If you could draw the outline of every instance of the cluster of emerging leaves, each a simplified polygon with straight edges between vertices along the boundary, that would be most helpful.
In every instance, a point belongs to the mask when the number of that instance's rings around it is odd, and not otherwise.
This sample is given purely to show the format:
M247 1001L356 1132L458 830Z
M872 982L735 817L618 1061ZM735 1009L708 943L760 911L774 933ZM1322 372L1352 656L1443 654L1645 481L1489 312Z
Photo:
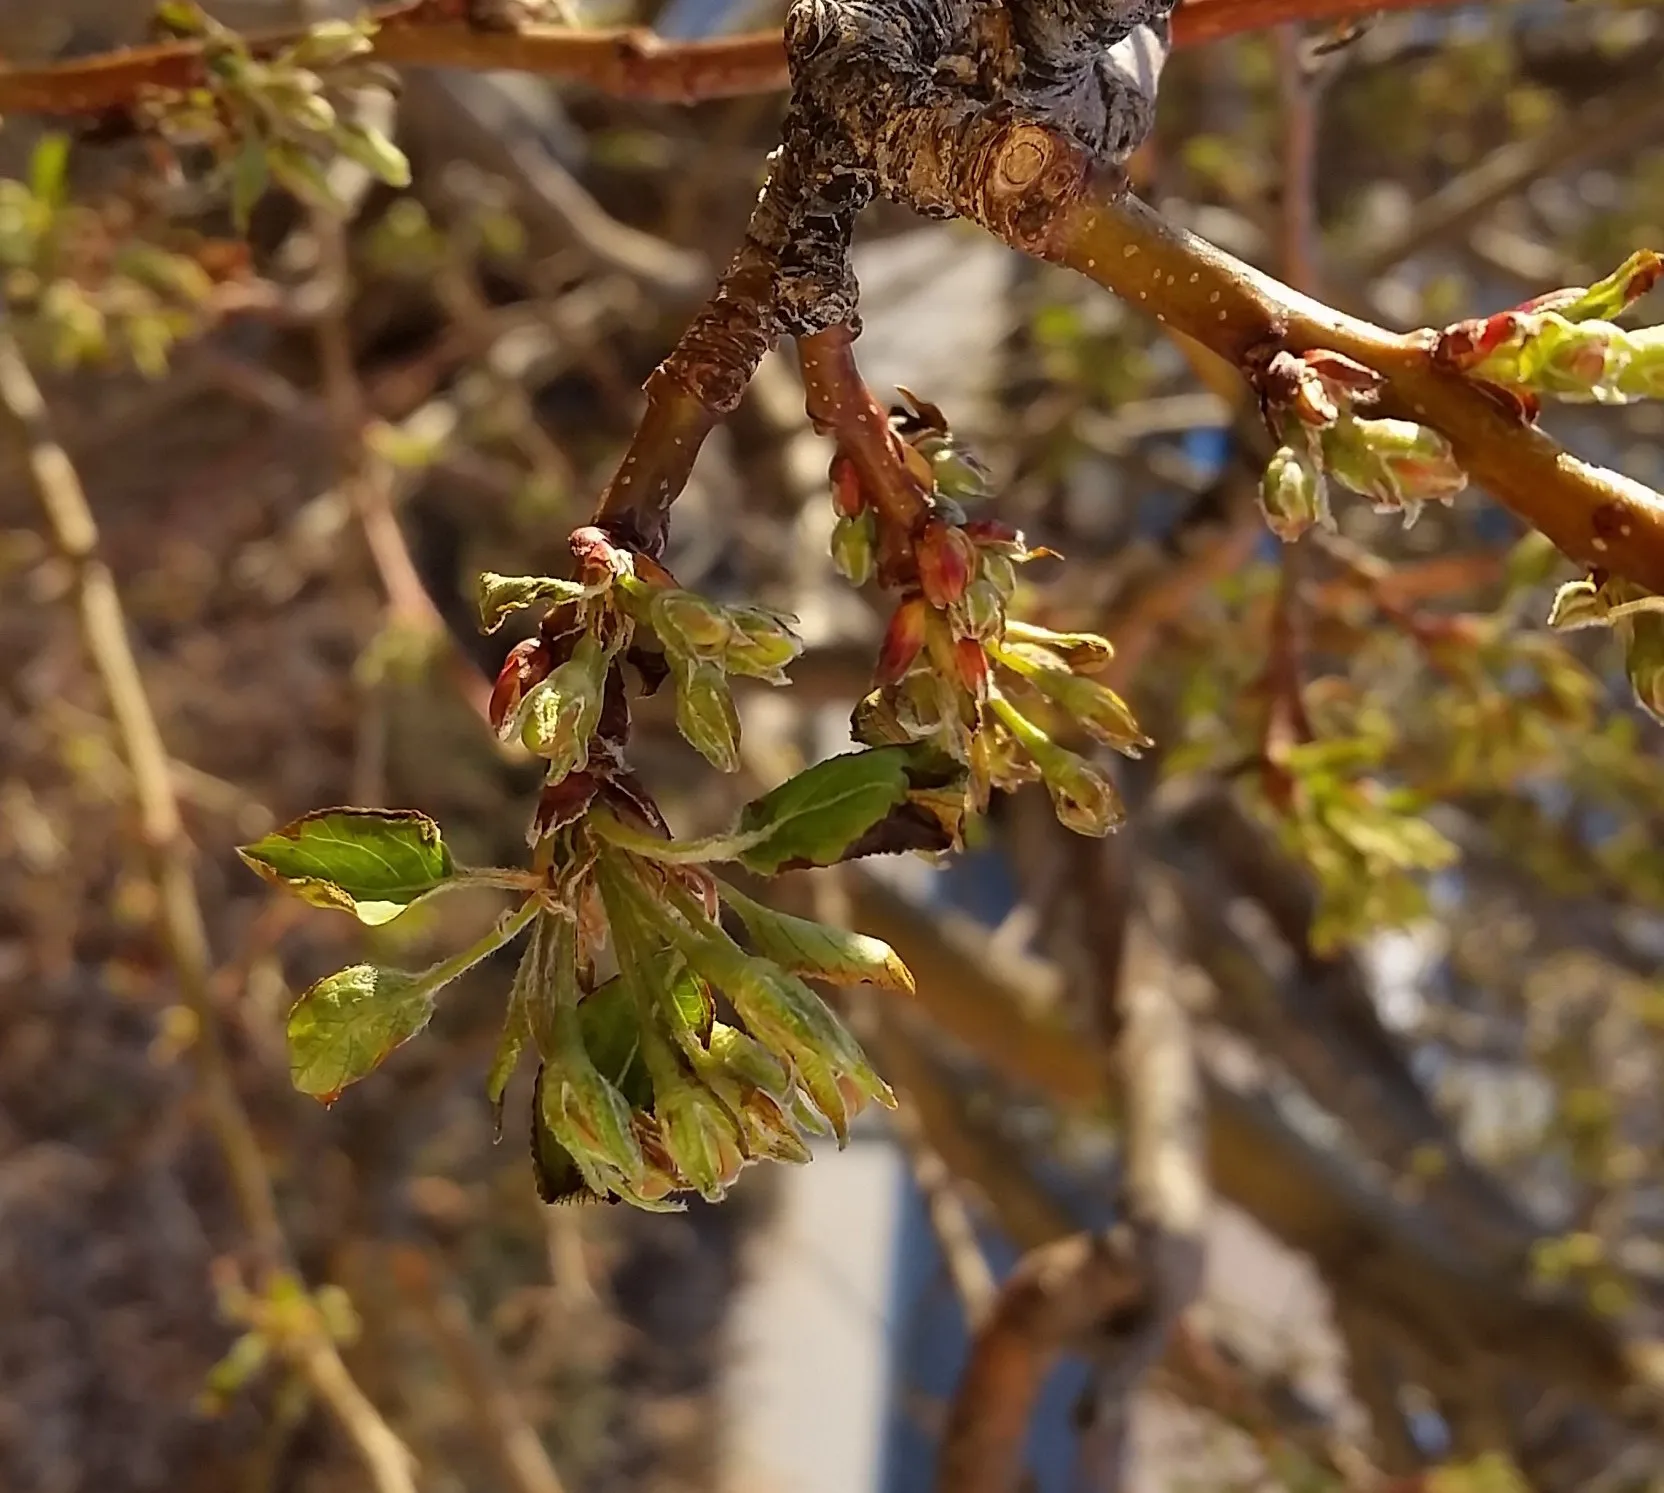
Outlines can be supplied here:
M628 725L626 670L647 690L674 676L681 729L716 766L737 766L738 727L726 681L731 673L776 682L798 647L783 618L755 607L720 607L677 586L660 565L590 529L572 536L578 578L484 576L480 611L488 629L523 607L547 606L536 633L511 651L491 702L494 723L548 764L532 832L531 870L457 868L435 825L420 814L333 810L307 816L242 851L253 868L311 902L378 924L447 887L484 884L520 891L522 902L468 949L419 973L358 964L320 981L298 1000L287 1023L294 1083L328 1101L428 1024L441 989L524 932L528 935L488 1087L498 1107L522 1053L534 1052L533 1157L544 1197L611 1196L658 1208L689 1189L716 1199L750 1160L806 1160L805 1134L830 1132L843 1142L851 1119L870 1099L890 1103L888 1089L806 978L910 989L903 965L881 942L771 910L717 879L709 868L726 860L760 877L881 852L945 850L958 840L965 795L963 768L927 743L875 747L819 763L747 806L731 833L678 842L623 758ZM725 906L743 935L737 939L721 918Z
M1328 493L1329 477L1371 500L1377 511L1403 513L1406 525L1413 523L1425 501L1451 501L1466 485L1466 475L1456 462L1447 440L1434 429L1410 421L1362 417L1358 411L1376 403L1384 380L1372 370L1330 351L1316 350L1299 355L1280 351L1259 375L1258 383L1265 420L1281 444L1266 468L1261 486L1261 506L1269 528L1283 540L1295 539L1314 525L1334 528Z
M34 150L27 181L0 178L0 294L29 350L62 369L125 358L150 377L165 373L168 353L177 342L200 331L209 314L216 278L194 254L177 252L134 235L131 209L119 202L97 208L68 201L69 142L65 136L47 135Z
M866 743L929 742L966 769L967 809L981 813L995 790L1043 780L1061 822L1078 833L1103 836L1122 822L1125 810L1111 780L1084 757L1055 740L1046 727L1071 722L1096 740L1134 758L1151 743L1120 696L1091 677L1113 657L1109 642L1093 634L1058 633L1009 618L1007 609L1017 583L1015 566L1050 553L1029 547L1021 533L998 520L968 518L964 505L988 496L985 472L955 440L939 408L915 399L892 420L893 450L923 503L923 521L889 547L900 562L880 568L876 559L887 547L880 510L850 458L841 455L832 463L832 491L837 517L832 544L837 568L856 585L877 571L901 593L878 656L874 690L857 706L852 723L855 739Z
M143 123L173 142L207 147L223 174L234 220L245 229L254 207L273 181L313 206L333 206L335 199L325 167L338 156L355 162L394 188L409 185L409 165L400 151L377 129L353 117L340 101L353 90L369 87L393 91L396 76L369 58L374 21L321 20L293 43L268 57L256 55L244 37L210 18L191 0L169 0L158 8L157 22L173 35L197 39L202 45L207 77L202 87L160 96L147 105Z

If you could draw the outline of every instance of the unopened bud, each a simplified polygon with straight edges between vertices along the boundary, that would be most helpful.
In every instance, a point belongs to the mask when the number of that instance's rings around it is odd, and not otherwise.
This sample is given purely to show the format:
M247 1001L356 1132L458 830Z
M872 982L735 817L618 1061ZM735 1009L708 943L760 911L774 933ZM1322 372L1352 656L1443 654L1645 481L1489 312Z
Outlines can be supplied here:
M1000 661L1024 678L1098 740L1133 758L1154 743L1141 729L1128 705L1115 691L1091 679L1076 674L1048 650L1030 645L1017 645L1000 650Z
M1094 673L1106 667L1114 658L1114 647L1108 640L1096 634L1080 632L1060 632L1025 622L1009 621L1006 630L1006 639L1010 644L1035 646L1060 659L1067 668L1077 673Z
M980 641L996 640L1003 634L1005 623L1005 597L993 583L983 575L971 583L962 599L957 620L967 635Z
M1466 486L1466 474L1456 461L1448 440L1435 430L1417 423L1391 419L1345 419L1334 424L1323 436L1323 455L1329 470L1338 481L1371 500L1378 511L1403 511L1409 523L1425 501L1449 501Z
M509 652L493 686L488 707L488 719L500 739L508 739L510 725L526 693L547 678L553 667L551 651L541 639L531 638L516 644Z
M944 609L955 603L963 596L978 560L976 546L961 528L935 518L926 522L915 551L921 589L932 608Z
M736 1119L710 1089L685 1075L673 1077L668 1070L654 1073L654 1114L665 1150L676 1171L708 1201L719 1201L743 1168L746 1160Z
M1079 834L1103 837L1125 822L1125 810L1118 792L1105 776L1075 753L1059 748L1057 754L1040 763L1041 773L1060 823Z
M847 456L841 454L834 457L830 471L830 477L834 507L840 518L857 518L867 505L859 473L853 461Z
M739 752L740 724L725 674L717 664L701 659L678 671L676 715L679 732L714 766L724 772L736 772L741 764Z
M892 616L881 645L875 671L875 681L881 686L896 683L907 673L925 644L929 617L929 607L924 597L914 596L901 602Z
M871 576L875 567L876 543L876 521L870 512L851 518L839 518L834 526L830 547L834 566L851 584L858 587L864 585Z
M701 658L714 658L720 655L730 642L734 632L726 609L693 592L681 589L664 589L653 592L648 609L649 623L667 650Z
M732 609L729 614L735 634L722 658L723 667L730 673L763 679L773 683L786 683L784 668L798 657L802 650L802 642L791 629L787 618L763 608L746 606Z
M519 711L521 741L529 752L550 761L550 779L581 769L587 764L589 743L599 721L603 702L607 656L592 633L581 635L571 657L528 694Z
M1280 540L1289 541L1297 539L1316 523L1326 528L1333 527L1323 473L1291 446L1282 446L1272 457L1265 470L1260 489L1260 506L1268 527Z
M960 502L975 502L988 496L990 489L990 475L977 459L949 438L936 435L921 438L917 446L930 460L934 476L935 491L941 496Z
M1625 654L1626 672L1638 703L1656 720L1664 723L1664 612L1638 612L1624 621L1627 632Z
M613 1170L635 1186L645 1181L646 1163L632 1124L632 1108L621 1092L598 1071L585 1048L575 1007L561 1006L556 1019L557 1051L546 1059L540 1094L544 1122L565 1149L582 1162L598 1163Z

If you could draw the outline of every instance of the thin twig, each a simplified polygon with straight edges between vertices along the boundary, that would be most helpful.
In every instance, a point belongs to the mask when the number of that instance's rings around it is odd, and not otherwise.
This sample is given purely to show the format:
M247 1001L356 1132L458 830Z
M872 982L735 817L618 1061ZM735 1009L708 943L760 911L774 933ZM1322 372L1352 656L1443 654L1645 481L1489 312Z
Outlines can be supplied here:
M45 400L10 329L0 322L0 422L23 456L28 479L59 555L72 566L83 641L104 690L132 778L140 819L140 836L156 876L162 925L182 998L197 1024L193 1049L205 1111L223 1158L242 1219L266 1271L281 1269L290 1257L270 1179L252 1124L236 1092L213 1001L208 937L192 869L193 849L180 816L171 767L134 655L113 574L98 553L98 529L74 466L53 433ZM285 1350L352 1440L380 1493L414 1493L413 1458L394 1432L354 1382L332 1341L319 1328L285 1339Z
M667 42L640 28L582 31L551 27L529 27L511 31L475 29L445 17L445 7L431 0L407 0L369 12L381 24L373 39L373 56L387 64L517 71L577 81L621 97L682 104L782 90L789 84L784 49L779 31L700 41ZM128 108L154 90L178 91L202 85L205 78L204 47L188 39L68 61L37 69L0 69L0 114L90 115ZM1335 20L1382 10L1441 8L1461 0L1187 0L1173 19L1173 46L1190 47L1289 22ZM292 29L251 39L255 55L270 55L300 35Z
M462 1296L442 1279L440 1264L427 1253L411 1246L396 1250L390 1263L395 1279L421 1315L467 1399L484 1449L494 1458L505 1486L517 1493L563 1493L564 1485L536 1430L526 1416L489 1345L483 1339Z

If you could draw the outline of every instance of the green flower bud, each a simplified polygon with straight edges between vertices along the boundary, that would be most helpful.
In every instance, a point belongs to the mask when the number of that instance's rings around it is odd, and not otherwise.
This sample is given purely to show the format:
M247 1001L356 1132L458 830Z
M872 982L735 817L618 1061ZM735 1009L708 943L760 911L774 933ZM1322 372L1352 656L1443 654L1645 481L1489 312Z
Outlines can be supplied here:
M1061 665L1047 661L1046 649L1018 647L998 650L999 661L1020 675L1085 728L1094 738L1133 758L1154 742L1142 731L1129 707L1116 692Z
M986 575L980 575L967 589L960 603L956 617L965 635L983 642L997 640L1004 631L1006 597Z
M632 1108L622 1093L599 1072L584 1046L577 1008L563 1003L554 1014L555 1051L546 1058L541 1090L542 1117L548 1129L581 1166L597 1164L614 1171L638 1189L646 1183L646 1162L632 1123Z
M1622 625L1626 632L1625 655L1626 672L1638 703L1656 720L1664 723L1664 612L1637 612L1625 619Z
M555 781L587 765L589 743L600 720L608 655L591 633L581 635L570 658L527 693L517 712L520 738L529 752L550 761L549 777Z
M1017 588L1017 572L1012 558L999 550L983 547L979 551L979 575L993 586L1003 600L1009 601Z
M800 655L803 645L783 616L759 607L737 607L729 612L735 635L722 657L723 666L731 673L782 684L787 682L783 670Z
M736 709L722 667L708 661L698 661L678 671L676 715L679 732L714 766L724 772L735 772L741 766L739 752L740 726Z
M950 438L938 436L927 436L917 441L917 448L929 458L934 476L935 491L943 497L960 502L975 502L986 498L990 491L990 475L979 461Z
M876 558L876 521L871 511L864 511L856 517L837 519L833 529L830 547L834 566L851 584L858 587L865 584L874 571Z
M737 1084L756 1088L778 1100L788 1098L791 1088L790 1075L784 1066L765 1048L747 1033L721 1022L715 1022L712 1028L706 1052L715 1069Z
M1283 446L1274 454L1265 471L1260 488L1260 506L1268 527L1274 535L1285 542L1294 540L1315 524L1332 529L1333 521L1329 508L1326 484L1321 470L1291 446Z
M1053 803L1055 813L1061 824L1077 833L1101 838L1125 822L1125 810L1119 794L1106 777L1079 755L1060 746L997 692L991 702L1000 720L1038 768Z
M1628 333L1629 359L1615 381L1617 392L1625 399L1664 399L1664 326L1655 326Z
M726 609L693 592L680 589L659 589L652 593L648 608L648 622L667 650L696 658L718 659L729 645L735 633Z
M638 1035L640 1051L651 1082L657 1135L670 1168L711 1202L720 1199L745 1163L737 1120L714 1091L687 1071L681 1056L660 1025L656 1010L641 1011Z

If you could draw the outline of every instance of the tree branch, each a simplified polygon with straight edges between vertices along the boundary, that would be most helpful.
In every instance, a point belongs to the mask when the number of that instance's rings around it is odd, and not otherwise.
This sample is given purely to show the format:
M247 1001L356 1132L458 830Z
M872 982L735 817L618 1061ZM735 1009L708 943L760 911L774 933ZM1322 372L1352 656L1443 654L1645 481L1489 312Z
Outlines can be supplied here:
M1005 1493L1018 1487L1028 1420L1046 1375L1060 1353L1091 1347L1100 1361L1090 1436L1092 1459L1105 1465L1114 1486L1125 1455L1127 1408L1139 1381L1164 1353L1174 1326L1201 1286L1208 1188L1202 1162L1204 1139L1200 1082L1187 1018L1170 989L1159 980L1125 973L1119 918L1101 920L1093 964L1114 1082L1123 1113L1123 1165L1118 1225L1102 1236L1075 1236L1030 1253L1007 1283L990 1318L978 1334L950 1414L937 1478L940 1493ZM1126 905L1126 887L1116 887L1124 848L1083 841L1080 863L1089 906Z
M1098 166L1081 146L1046 127L1017 125L989 148L986 168L954 193L960 209L1015 247L1078 271L1251 374L1279 350L1334 349L1384 377L1383 413L1432 425L1446 436L1470 479L1581 564L1618 573L1654 592L1664 592L1664 498L1628 476L1576 459L1467 377L1434 363L1430 333L1396 334L1315 302L1165 220L1125 191L1122 179Z
M98 528L71 459L54 436L45 400L11 332L0 321L0 426L20 451L29 483L59 554L72 567L83 642L105 692L121 747L131 773L140 819L140 836L156 877L162 926L182 999L197 1024L193 1048L207 1120L220 1149L243 1222L267 1272L283 1268L290 1258L269 1175L251 1122L235 1089L214 1006L207 932L193 874L193 850L179 813L170 763L132 649L112 572L100 556ZM415 1493L412 1455L351 1377L333 1341L318 1325L285 1338L283 1348L354 1443L379 1493Z
M784 90L789 82L784 46L778 30L710 40L668 42L639 27L589 31L537 26L508 30L481 29L456 19L456 5L445 0L407 0L370 9L380 28L373 39L373 56L391 65L518 71L583 83L616 96L667 103L688 103ZM0 69L0 114L91 115L129 108L152 90L186 90L205 82L204 53L200 43L186 39L28 69ZM1337 20L1382 10L1442 8L1460 0L1188 0L1175 17L1173 46L1195 46L1288 22ZM302 34L291 28L250 39L255 56L270 55Z

